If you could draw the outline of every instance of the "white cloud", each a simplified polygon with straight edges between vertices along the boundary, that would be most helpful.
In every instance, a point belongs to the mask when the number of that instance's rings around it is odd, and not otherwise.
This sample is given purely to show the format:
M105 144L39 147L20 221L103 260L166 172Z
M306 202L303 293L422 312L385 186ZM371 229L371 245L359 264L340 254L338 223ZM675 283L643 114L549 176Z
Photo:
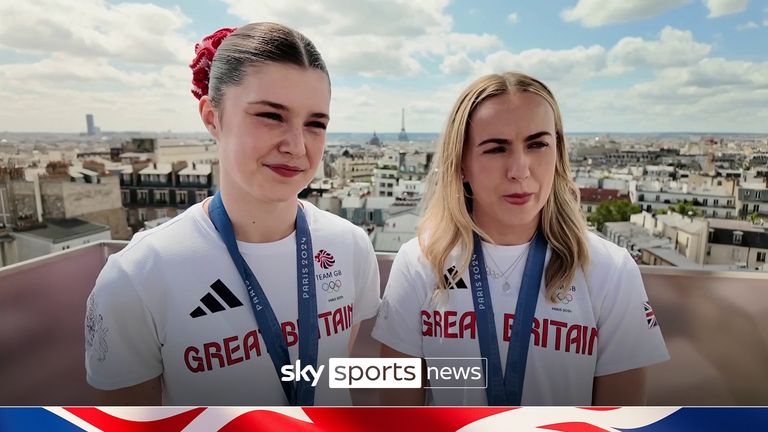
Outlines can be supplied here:
M335 87L331 103L332 118L329 127L329 131L372 132L374 129L378 131L397 131L400 127L400 110L404 107L406 111L406 131L411 132L439 132L442 128L452 105L466 83L462 81L433 89L407 90L387 87L380 85L365 85L353 87Z
M633 37L627 37L620 40L609 52L609 62L632 68L640 66L665 67L686 65L694 63L706 57L711 52L711 46L695 41L691 32L666 27L660 32L658 41L647 41L641 38Z
M471 74L476 66L472 60L464 53L461 53L445 57L439 69L446 75L467 75Z
M742 24L738 25L737 28L738 31L743 31L755 29L759 28L759 25L752 21Z
M275 21L299 29L313 41L324 56L332 74L395 77L415 75L423 71L422 61L424 56L447 56L461 53L486 52L502 45L500 39L496 35L459 33L452 31L453 19L445 10L449 0L430 0L415 2L404 0L387 1L377 0L321 0L304 4L300 7L281 0L266 0L258 2L247 0L224 0L229 6L228 11L246 21Z
M563 10L560 15L563 20L567 22L579 21L584 27L598 27L610 24L633 21L656 16L689 3L693 0L621 0L613 1L591 0L580 0L573 8Z
M86 0L75 3L64 0L42 0L33 2L0 2L0 46L27 53L58 53L80 57L105 57L126 62L158 65L188 62L193 54L193 43L181 30L191 21L177 8L168 9L151 4L129 3L109 4L102 0Z
M709 11L708 18L713 18L740 13L744 11L747 8L749 0L703 0Z
M507 21L511 24L517 24L519 21L519 17L517 13L516 12L509 15L508 14Z
M519 71L536 77L546 82L560 81L579 82L606 72L605 65L605 49L597 44L589 47L579 46L570 49L562 50L533 49L515 53L505 50L497 51L487 56L483 62L473 62L474 75L512 71Z

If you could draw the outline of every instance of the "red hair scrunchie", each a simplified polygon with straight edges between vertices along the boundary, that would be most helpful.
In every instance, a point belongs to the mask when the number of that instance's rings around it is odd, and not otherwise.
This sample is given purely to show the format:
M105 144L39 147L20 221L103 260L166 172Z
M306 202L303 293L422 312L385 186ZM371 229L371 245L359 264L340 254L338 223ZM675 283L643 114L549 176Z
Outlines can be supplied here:
M201 42L195 45L195 56L192 62L189 66L192 70L193 74L192 83L192 93L198 100L208 94L208 88L211 65L216 51L224 39L237 29L235 28L223 28L203 38Z

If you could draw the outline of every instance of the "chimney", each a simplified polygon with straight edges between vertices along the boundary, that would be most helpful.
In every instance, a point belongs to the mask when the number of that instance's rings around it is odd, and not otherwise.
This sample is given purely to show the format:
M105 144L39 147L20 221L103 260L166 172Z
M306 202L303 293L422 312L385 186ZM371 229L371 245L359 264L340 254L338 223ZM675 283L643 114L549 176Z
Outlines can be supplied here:
M157 163L155 162L153 162L153 169L157 169Z

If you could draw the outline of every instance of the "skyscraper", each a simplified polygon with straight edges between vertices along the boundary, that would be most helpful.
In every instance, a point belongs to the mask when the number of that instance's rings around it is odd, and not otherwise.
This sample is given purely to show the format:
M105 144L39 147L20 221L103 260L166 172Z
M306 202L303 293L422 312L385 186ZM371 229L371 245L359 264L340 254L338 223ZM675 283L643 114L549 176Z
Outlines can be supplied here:
M401 141L409 141L409 139L405 129L405 120L404 107L402 110L402 115L401 130L398 136L398 140Z
M87 135L94 135L96 134L96 130L94 122L94 118L92 114L86 114L87 131Z

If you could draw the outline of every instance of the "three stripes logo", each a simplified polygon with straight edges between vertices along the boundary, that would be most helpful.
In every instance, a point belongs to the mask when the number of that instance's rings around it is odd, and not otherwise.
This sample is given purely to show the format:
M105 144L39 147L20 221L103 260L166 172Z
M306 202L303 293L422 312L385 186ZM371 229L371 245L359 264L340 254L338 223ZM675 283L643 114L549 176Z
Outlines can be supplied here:
M191 318L196 318L208 315L207 309L211 314L225 310L226 308L212 293L208 292L200 300L205 309L199 306L190 313ZM210 287L213 291L230 309L243 306L243 304L222 281L217 279Z
M448 289L467 289L468 287L466 283L463 278L455 279L459 276L455 266L451 266L446 272L443 276Z
M335 260L332 254L322 248L314 257L315 261L317 261L322 268L326 270L330 268L335 264Z

